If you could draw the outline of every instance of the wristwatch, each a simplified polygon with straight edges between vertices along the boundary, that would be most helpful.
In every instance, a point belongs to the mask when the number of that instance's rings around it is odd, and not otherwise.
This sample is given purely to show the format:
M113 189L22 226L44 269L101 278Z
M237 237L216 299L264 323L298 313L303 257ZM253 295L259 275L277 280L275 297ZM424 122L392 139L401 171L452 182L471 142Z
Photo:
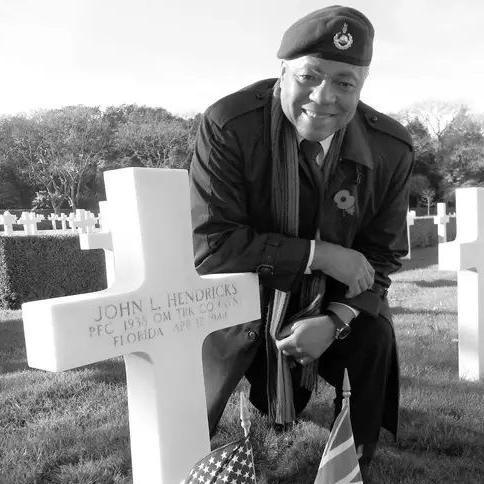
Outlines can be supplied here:
M343 321L338 315L331 311L328 311L329 315L332 319L336 327L335 335L335 339L338 340L342 340L346 338L350 333L351 332L351 328L350 324Z

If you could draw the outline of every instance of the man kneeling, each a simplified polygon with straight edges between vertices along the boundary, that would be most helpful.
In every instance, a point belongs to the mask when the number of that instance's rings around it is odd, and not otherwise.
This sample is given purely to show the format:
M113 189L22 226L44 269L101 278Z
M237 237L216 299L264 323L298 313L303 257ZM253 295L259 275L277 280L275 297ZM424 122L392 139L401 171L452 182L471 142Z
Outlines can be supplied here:
M280 78L260 81L218 101L205 112L198 135L191 168L192 214L196 263L199 273L258 272L261 286L262 320L211 334L205 343L203 356L210 427L213 433L228 399L243 374L251 384L250 400L278 424L290 423L306 405L318 374L336 388L335 413L341 409L343 370L347 367L352 387L351 406L352 423L357 449L366 460L372 457L381 427L397 433L399 391L397 350L386 293L390 283L389 275L400 267L399 259L407 252L406 217L413 150L408 132L398 123L361 102L360 93L367 76L372 55L374 29L365 15L351 8L332 6L311 13L290 26L284 35L277 56L282 60ZM281 401L276 388L283 379L292 390L288 400Z

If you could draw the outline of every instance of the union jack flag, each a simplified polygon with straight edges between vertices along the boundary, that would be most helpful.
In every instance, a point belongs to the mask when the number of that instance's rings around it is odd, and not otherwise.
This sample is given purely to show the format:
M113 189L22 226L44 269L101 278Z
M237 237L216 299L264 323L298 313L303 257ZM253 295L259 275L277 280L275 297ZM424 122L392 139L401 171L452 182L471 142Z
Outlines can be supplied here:
M330 436L324 450L316 478L313 484L363 484L363 481L356 453L350 418L349 398L345 397L343 400L342 408L334 423ZM345 369L345 382L343 386L344 391L343 395L345 395L345 386L349 387L349 382Z
M252 448L248 436L236 441L225 445L212 452L195 464L185 481L185 484L255 484L256 480Z

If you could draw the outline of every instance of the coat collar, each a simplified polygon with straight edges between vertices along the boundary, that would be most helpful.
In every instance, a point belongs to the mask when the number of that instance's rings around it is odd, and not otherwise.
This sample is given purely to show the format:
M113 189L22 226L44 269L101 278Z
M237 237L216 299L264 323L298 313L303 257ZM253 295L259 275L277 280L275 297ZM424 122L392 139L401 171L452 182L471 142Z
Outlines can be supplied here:
M358 110L346 128L346 131L342 147L341 157L364 165L371 169L374 167L373 157L368 140L368 133L361 115Z

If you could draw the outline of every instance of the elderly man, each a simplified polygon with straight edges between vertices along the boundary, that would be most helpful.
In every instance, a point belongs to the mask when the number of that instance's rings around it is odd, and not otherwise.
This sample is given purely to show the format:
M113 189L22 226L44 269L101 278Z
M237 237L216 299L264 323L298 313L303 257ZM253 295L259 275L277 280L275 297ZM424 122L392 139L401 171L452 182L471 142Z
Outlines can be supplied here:
M231 393L244 374L251 384L251 402L281 425L291 421L306 405L318 373L336 389L335 412L341 408L343 371L347 367L352 387L351 408L353 430L358 451L366 461L372 457L382 425L396 435L398 419L398 364L394 333L386 295L390 282L389 275L400 267L399 259L407 252L406 216L413 151L410 136L400 124L359 101L372 56L373 26L363 14L351 8L332 6L313 12L293 24L284 35L277 55L282 60L280 78L261 81L219 100L204 113L191 166L192 212L196 263L199 273L258 272L261 286L262 320L212 334L204 344L204 364L210 428L213 432Z

